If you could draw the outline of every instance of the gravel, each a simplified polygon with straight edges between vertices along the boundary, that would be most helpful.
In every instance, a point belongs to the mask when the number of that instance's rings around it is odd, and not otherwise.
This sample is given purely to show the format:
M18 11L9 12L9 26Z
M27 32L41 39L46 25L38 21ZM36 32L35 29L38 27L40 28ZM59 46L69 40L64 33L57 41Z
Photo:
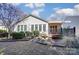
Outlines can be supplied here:
M66 48L62 47L64 48L60 47L54 47L50 45L44 45L33 42L34 38L33 40L27 41L22 41L8 42L0 42L0 49L4 48L4 55L72 55L73 54L74 55L79 54L79 49L73 48Z
M30 41L17 41L15 42L0 42L0 48L5 48L4 53L6 55L48 55L57 54L56 51L52 50L50 47L50 46L38 44L34 42Z

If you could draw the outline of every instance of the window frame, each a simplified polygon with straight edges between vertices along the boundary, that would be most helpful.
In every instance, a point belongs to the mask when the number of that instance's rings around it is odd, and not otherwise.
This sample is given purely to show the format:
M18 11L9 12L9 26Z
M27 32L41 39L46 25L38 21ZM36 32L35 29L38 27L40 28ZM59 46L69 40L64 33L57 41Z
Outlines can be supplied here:
M43 31L46 32L46 24L43 24Z
M20 29L20 25L17 26L17 30L19 33Z
M35 24L35 30L38 30L38 24Z
M42 31L42 24L39 24L39 31Z
M24 25L24 31L27 31L27 25Z
M21 25L21 31L23 31L23 25Z
M31 31L35 30L34 29L34 24L32 24L31 27Z

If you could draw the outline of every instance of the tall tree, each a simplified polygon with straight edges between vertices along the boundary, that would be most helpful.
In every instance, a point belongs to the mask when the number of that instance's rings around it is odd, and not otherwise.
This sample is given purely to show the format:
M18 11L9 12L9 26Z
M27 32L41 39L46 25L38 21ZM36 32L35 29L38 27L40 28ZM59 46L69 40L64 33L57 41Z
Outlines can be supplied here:
M0 20L1 20L3 25L8 29L8 34L9 32L8 37L9 38L10 38L10 34L11 34L14 28L16 22L20 20L23 15L23 12L22 12L14 6L12 4L2 3L0 5Z

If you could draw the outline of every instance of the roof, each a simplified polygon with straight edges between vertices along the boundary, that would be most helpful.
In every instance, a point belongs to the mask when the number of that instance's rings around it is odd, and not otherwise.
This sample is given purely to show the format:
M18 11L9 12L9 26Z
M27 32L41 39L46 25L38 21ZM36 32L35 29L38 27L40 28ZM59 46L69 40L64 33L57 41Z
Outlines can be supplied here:
M48 22L36 16L32 15L27 15L29 16L26 16L20 20L21 21L16 22L16 24L22 21L26 18L30 17L31 16L38 19L43 21L46 22Z
M48 21L48 23L64 23L62 21L58 20L50 20L52 21Z

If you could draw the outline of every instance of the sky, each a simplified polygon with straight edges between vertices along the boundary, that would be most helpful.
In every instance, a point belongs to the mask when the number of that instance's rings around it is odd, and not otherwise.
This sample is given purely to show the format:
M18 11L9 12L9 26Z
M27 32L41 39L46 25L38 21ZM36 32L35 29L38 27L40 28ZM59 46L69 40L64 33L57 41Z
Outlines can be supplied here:
M74 3L21 3L15 4L14 2L13 6L14 5L28 15L31 14L41 18L45 20L48 20L61 18L65 16L72 16L79 15L79 4L77 3L78 4Z

